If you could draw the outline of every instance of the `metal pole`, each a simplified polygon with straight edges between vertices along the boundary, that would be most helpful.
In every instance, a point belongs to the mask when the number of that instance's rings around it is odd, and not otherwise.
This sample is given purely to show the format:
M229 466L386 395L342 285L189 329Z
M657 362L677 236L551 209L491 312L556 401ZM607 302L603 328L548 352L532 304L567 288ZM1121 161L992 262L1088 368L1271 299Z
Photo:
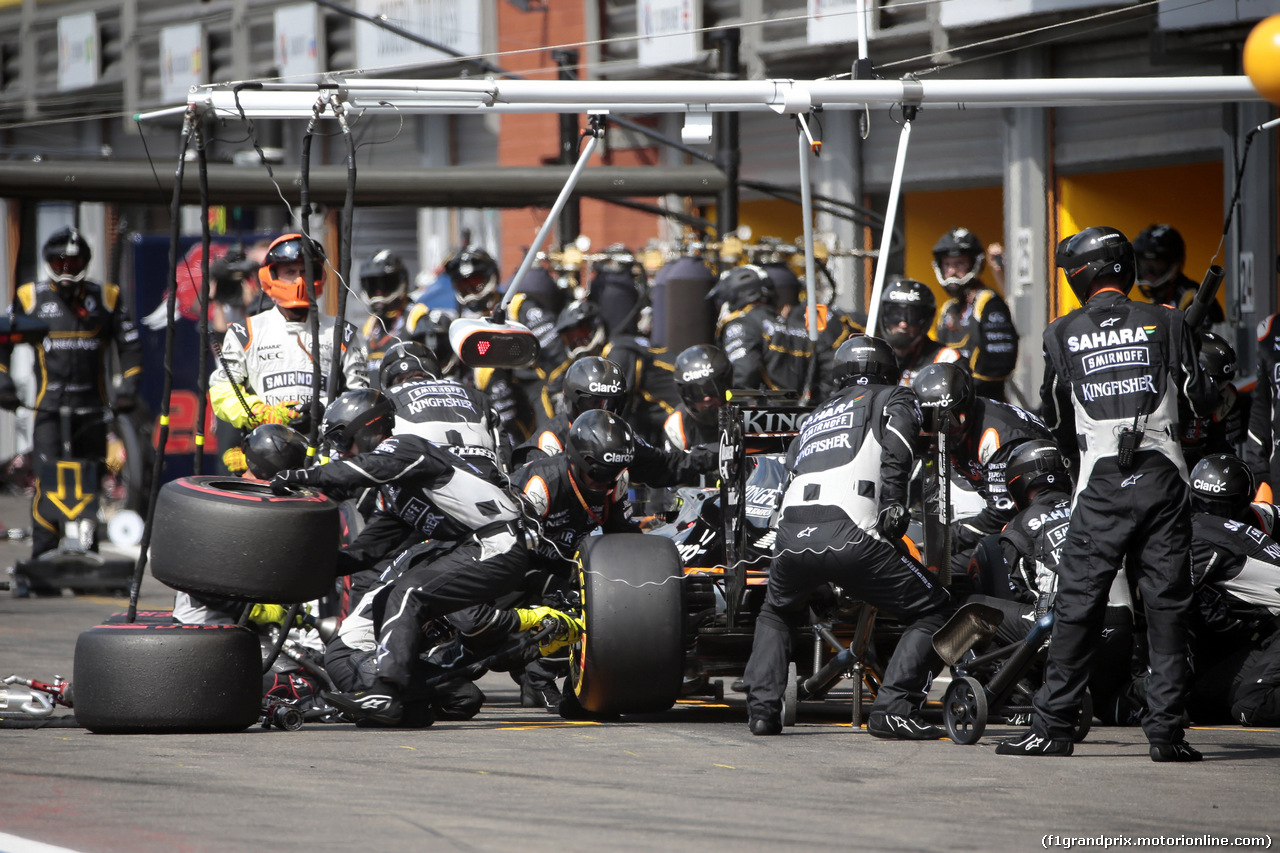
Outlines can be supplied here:
M601 124L597 116L592 115L592 124L587 143L548 215L512 279L511 283L497 310L505 314L505 310L517 292L524 276L531 267L536 255L540 250L551 229L573 190L581 173L592 155L598 142L598 134L602 133Z
M867 334L876 336L880 299L886 274L893 234L912 123L912 119L906 119L903 124L896 156L881 242L879 250L870 303L868 307Z
M739 140L740 116L734 112L716 114L713 118L716 149L714 163L726 174L726 185L719 195L717 206L717 239L723 240L738 228L739 221L738 212L739 203L738 176L741 156ZM740 32L736 27L716 31L712 38L720 47L719 71L722 78L729 80L737 80L741 73L739 57Z
M559 117L560 149L559 162L564 165L572 165L576 158L580 131L577 113L562 113ZM558 241L561 246L569 244L579 235L581 229L580 210L580 201L576 198L567 201L558 221L559 230ZM571 67L577 64L579 53L574 50L559 50L553 52L553 57L558 67L558 77L562 80L576 80L576 74Z

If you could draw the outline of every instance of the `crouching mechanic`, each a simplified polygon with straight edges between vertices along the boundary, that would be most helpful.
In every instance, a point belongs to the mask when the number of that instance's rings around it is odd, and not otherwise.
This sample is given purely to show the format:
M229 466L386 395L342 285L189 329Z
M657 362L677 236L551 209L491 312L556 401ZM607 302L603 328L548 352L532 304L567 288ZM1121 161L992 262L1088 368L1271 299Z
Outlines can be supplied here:
M428 621L491 600L521 587L528 563L520 507L514 497L458 457L416 435L392 436L393 408L385 396L368 388L343 393L328 406L320 431L343 458L330 464L279 473L271 482L272 489L284 492L296 485L352 493L373 485L380 489L380 507L354 542L339 555L338 574L348 574L367 568L401 548L410 536L439 547L406 550L399 555L379 632L374 686L348 693L331 694L325 698L345 713L391 726L399 722L403 713L402 692L408 687L423 640L422 626Z
M1205 456L1192 471L1192 571L1195 587L1192 648L1196 674L1188 700L1188 711L1195 722L1216 723L1228 720L1248 726L1280 726L1280 612L1280 545L1274 537L1275 506L1249 503L1255 486L1249 467L1231 454Z
M602 409L592 409L576 417L565 439L564 452L534 460L513 474L513 481L531 505L540 527L537 545L530 555L537 591L545 594L571 588L572 573L576 566L576 554L581 540L598 527L608 533L639 531L626 498L628 489L627 468L635 459L637 440L630 426L618 415ZM567 658L560 662L545 658L526 668L522 678L522 703L528 707L542 705L572 718L582 711L571 698L566 706L554 681L569 670Z
M994 637L1004 645L1023 641L1037 619L1051 608L1057 587L1057 572L1069 528L1072 485L1066 463L1054 441L1035 439L1019 444L1008 459L1006 483L1009 495L1018 512L999 534L986 538L974 554L976 562L987 563L979 569L979 576L989 580L993 588L990 594L973 595L966 599L1000 609L1005 615ZM1096 715L1109 724L1128 722L1129 712L1121 711L1124 689L1129 681L1133 642L1133 603L1125 571L1121 569L1112 585L1102 625L1096 666L1089 683Z
M932 635L950 615L949 596L917 561L894 545L907 529L907 491L922 415L912 391L898 384L901 375L892 349L881 339L859 336L846 341L837 352L833 374L841 389L813 412L788 450L787 465L791 479L782 497L773 561L765 601L758 616L752 652L744 674L750 730L756 736L782 733L782 703L794 631L798 630L814 591L825 583L835 584L852 596L909 623L890 661L868 721L868 730L874 737L919 740L941 738L943 729L922 723L915 715L923 704L931 677L943 664L932 648Z
M313 397L312 339L308 321L309 306L305 276L305 254L311 255L315 297L321 297L326 257L317 242L298 234L286 234L276 239L269 248L258 273L263 290L275 303L275 308L230 325L220 350L219 365L210 378L209 399L218 418L246 430L265 423L301 425L299 421ZM346 324L342 348L340 388L366 388L366 347L362 337L353 325ZM334 317L319 316L321 399L325 401L332 356Z

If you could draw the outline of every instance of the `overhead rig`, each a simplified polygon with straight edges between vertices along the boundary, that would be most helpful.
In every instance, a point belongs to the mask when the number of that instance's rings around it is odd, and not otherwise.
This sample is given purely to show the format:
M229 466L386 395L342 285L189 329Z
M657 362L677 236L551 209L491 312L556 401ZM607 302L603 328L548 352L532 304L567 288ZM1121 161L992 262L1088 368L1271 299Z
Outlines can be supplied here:
M337 99L347 110L362 113L558 113L605 109L621 113L773 112L779 114L804 114L813 109L852 110L869 106L902 104L959 108L1059 107L1178 102L1262 101L1246 76L1047 78L1037 79L895 80L619 81L451 80L374 78L335 76L318 83L231 83L192 87L187 104L198 111L228 118L311 118L318 100ZM185 107L140 114L139 119L183 111ZM331 110L320 115L333 118Z

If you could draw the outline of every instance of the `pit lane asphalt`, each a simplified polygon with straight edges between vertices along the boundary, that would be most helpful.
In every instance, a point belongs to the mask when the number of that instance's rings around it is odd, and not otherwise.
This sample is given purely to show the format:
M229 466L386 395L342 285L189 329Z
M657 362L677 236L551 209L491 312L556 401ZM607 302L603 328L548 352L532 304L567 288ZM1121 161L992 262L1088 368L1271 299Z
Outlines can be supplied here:
M496 672L479 681L489 701L476 719L418 730L358 730L352 725L307 724L300 732L254 729L229 735L95 735L81 728L0 729L0 851L19 850L3 834L89 853L280 850L301 851L554 851L1040 850L1043 836L1268 835L1280 842L1276 787L1280 779L1280 731L1227 727L1191 730L1188 739L1206 754L1201 765L1152 764L1140 729L1096 728L1071 759L1013 759L994 755L996 741L1016 730L993 726L979 744L882 742L849 727L847 706L803 705L798 725L775 739L750 736L741 695L730 693L725 702L683 701L669 712L603 724L571 723L552 715L520 708L518 691L507 675ZM13 673L50 682L55 674L71 677L76 636L128 605L124 600L90 597L12 599L0 592L0 677ZM172 592L147 576L139 609L171 608ZM28 542L0 544L0 568L27 554ZM0 519L20 527L22 510L5 498Z

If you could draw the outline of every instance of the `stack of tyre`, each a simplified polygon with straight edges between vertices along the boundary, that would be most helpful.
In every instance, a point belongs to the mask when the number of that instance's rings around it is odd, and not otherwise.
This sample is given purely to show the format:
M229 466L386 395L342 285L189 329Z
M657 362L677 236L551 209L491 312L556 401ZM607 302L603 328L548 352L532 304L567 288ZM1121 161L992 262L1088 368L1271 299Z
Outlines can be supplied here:
M315 491L299 489L288 495L274 495L264 483L219 476L195 476L169 482L160 490L154 515L149 564L154 578L179 591L240 601L299 604L327 595L333 585L341 529L338 504ZM91 731L103 733L225 732L245 730L261 718L263 661L257 634L239 625L185 625L144 621L100 625L79 635L74 657L75 714L78 722Z

